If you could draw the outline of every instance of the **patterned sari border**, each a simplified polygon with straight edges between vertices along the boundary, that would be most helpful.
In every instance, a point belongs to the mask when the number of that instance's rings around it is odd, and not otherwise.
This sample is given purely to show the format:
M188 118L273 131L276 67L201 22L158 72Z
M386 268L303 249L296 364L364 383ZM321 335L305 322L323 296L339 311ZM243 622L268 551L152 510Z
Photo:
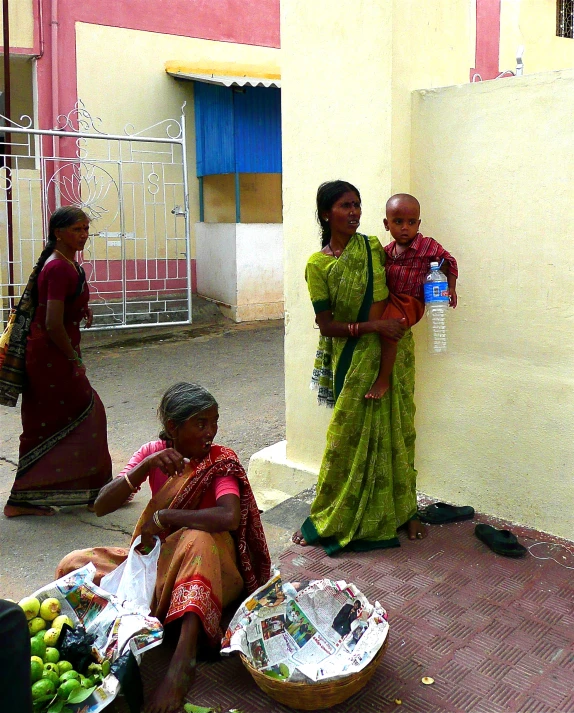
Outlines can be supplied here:
M27 470L55 446L59 442L67 436L82 422L87 418L94 406L94 395L92 391L90 403L83 413L81 413L76 420L66 426L58 432L49 437L41 444L25 455L20 458L15 478L17 480L24 475Z
M191 611L197 613L201 620L206 634L214 641L218 640L220 623L222 611L221 603L214 597L211 586L207 579L195 573L192 578L175 586L172 592L169 609L164 621L164 625L178 618Z
M101 489L106 483L99 487L91 489L71 490L38 490L12 491L7 502L8 504L21 506L26 504L33 505L44 505L61 507L88 504L95 501Z

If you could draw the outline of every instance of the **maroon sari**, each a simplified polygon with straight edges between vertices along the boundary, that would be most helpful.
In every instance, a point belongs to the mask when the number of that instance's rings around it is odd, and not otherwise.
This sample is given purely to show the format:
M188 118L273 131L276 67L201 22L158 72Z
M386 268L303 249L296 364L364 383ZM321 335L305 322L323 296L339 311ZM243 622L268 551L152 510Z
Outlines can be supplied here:
M86 376L74 361L69 360L49 338L45 324L48 299L64 301L64 326L74 348L80 354L80 323L85 314L89 299L89 291L83 271L62 259L54 258L45 264L38 278L38 303L26 345L26 380L22 395L21 413L23 432L20 438L19 461L15 481L7 504L20 507L43 505L57 506L87 504L94 501L99 491L111 478L112 466L107 444L106 414L103 405Z

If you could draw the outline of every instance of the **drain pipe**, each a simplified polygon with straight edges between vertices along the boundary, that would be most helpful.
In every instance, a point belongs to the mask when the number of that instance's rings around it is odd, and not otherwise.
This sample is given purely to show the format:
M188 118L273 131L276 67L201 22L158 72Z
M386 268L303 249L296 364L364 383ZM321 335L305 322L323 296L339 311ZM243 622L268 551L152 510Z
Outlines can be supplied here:
M58 31L58 0L51 0L51 76L52 98L53 128L57 127L57 121L59 114L59 70Z
M4 145L6 176L6 206L8 253L8 295L10 310L14 305L14 265L13 232L12 191L12 168L11 145L11 134L7 131L4 137ZM7 126L10 126L11 110L10 51L9 22L9 13L8 0L2 0L3 38L3 52L4 82L5 112Z
M59 54L58 31L59 26L58 17L58 0L51 0L51 17L50 21L51 27L51 89L52 111L52 127L54 130L58 128L59 104ZM60 136L52 136L52 147L54 159L53 165L52 176L56 174L59 169ZM56 209L59 203L56 186L54 186L54 202L52 210ZM47 212L50 213L49 205L50 201L50 196L46 193Z

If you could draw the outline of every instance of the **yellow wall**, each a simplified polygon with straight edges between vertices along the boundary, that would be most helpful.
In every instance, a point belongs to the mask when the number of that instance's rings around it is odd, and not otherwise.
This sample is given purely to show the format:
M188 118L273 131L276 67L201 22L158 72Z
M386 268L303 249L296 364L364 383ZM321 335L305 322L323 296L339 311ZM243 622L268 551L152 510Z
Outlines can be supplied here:
M33 48L34 40L33 0L10 0L9 11L10 47ZM2 12L0 14L0 32L3 32Z
M522 44L525 49L523 58L525 75L543 71L574 67L574 39L556 37L556 12L557 0L501 0L500 71L509 69L514 71L516 64L516 49Z
M293 0L281 4L283 175L284 268L286 311L286 367L287 456L312 469L319 462L324 445L324 434L330 413L317 408L309 383L318 334L313 328L314 318L304 279L305 264L310 254L320 248L319 230L314 218L316 189L322 181L340 178L356 183L361 191L366 210L362 230L379 233L383 217L383 198L392 189L390 168L392 104L391 89L392 53L384 50L392 43L392 8L389 3L340 0L334 13L330 0Z
M11 120L18 124L28 125L29 121L25 119L21 121L22 115L34 119L34 67L33 60L25 56L13 55L10 59L11 99ZM34 155L34 139L28 144L28 136L13 134L11 139L13 143L12 154L22 156ZM13 167L17 168L34 169L34 160L21 158ZM0 61L0 85L4 84L4 65Z
M281 174L249 174L240 174L240 195L241 223L282 223ZM205 222L214 223L236 223L235 198L235 174L204 176L204 192Z
M303 275L308 255L319 247L314 200L319 182L341 177L359 185L363 201L362 232L384 236L382 221L385 201L392 191L413 190L423 201L423 231L434 235L454 251L461 264L461 304L450 320L451 353L444 358L432 358L425 352L426 322L416 328L417 348L418 463L421 488L436 496L566 536L572 537L572 515L564 512L564 503L572 502L572 452L568 449L574 424L572 381L571 277L572 247L566 236L557 247L555 235L568 236L573 233L572 125L574 84L569 72L470 85L467 73L474 63L474 17L468 4L465 13L446 3L430 8L422 2L410 14L407 0L391 3L343 0L334 14L330 1L282 3L283 186L285 262L287 445L275 445L255 456L249 469L267 492L286 498L286 481L296 473L299 484L311 485L319 467L330 412L320 409L308 387L318 335ZM449 20L464 29L457 35L442 33ZM430 87L417 95L411 125L411 89ZM559 232L548 231L548 214ZM532 284L533 299L524 299ZM458 83L444 90L431 87ZM484 297L482 283L491 291Z
M504 82L490 82L415 93L413 100L412 189L422 203L423 231L444 243L460 261L459 306L449 321L449 355L435 358L424 353L426 323L417 328L417 461L420 490L450 502L471 503L476 509L572 539L574 531L574 496L572 435L574 431L574 331L572 327L574 235L574 185L572 117L574 113L574 70L527 76Z
M250 64L279 63L279 49L204 40L81 23L76 24L78 95L85 103L89 111L102 119L102 129L109 133L123 132L124 125L129 122L139 130L170 117L179 118L183 101L186 105L189 181L190 222L192 235L192 258L195 254L193 225L199 220L198 182L195 174L195 141L192 82L176 80L166 74L164 67L166 60L177 60L193 62L217 61Z
M453 9L452 3L413 3L403 0L387 3L346 0L339 3L336 14L328 0L309 3L299 0L282 4L282 104L286 322L287 458L316 471L324 447L324 435L330 414L318 408L308 386L318 332L313 329L314 320L303 276L307 257L320 246L318 228L314 218L316 189L322 181L341 178L354 182L361 191L364 209L361 231L383 236L384 203L392 191L408 190L410 178L410 112L411 90L428 84L437 85L465 81L474 58L474 17L469 9ZM446 46L438 29L446 25L451 35Z
M410 177L410 138L411 134L410 113L411 92L422 87L435 87L467 82L469 78L469 68L475 64L475 37L476 27L474 2L454 3L450 0L393 0L392 44L384 46L386 50L392 47L392 155L388 157L392 164L392 192L403 192L408 189Z

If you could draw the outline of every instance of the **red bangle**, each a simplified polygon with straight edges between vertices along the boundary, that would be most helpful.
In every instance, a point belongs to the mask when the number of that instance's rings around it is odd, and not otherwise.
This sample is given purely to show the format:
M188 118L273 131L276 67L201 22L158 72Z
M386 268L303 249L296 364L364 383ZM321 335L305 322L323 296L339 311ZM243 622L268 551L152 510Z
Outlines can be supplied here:
M349 332L351 337L357 338L359 335L359 323L349 323L348 326Z

